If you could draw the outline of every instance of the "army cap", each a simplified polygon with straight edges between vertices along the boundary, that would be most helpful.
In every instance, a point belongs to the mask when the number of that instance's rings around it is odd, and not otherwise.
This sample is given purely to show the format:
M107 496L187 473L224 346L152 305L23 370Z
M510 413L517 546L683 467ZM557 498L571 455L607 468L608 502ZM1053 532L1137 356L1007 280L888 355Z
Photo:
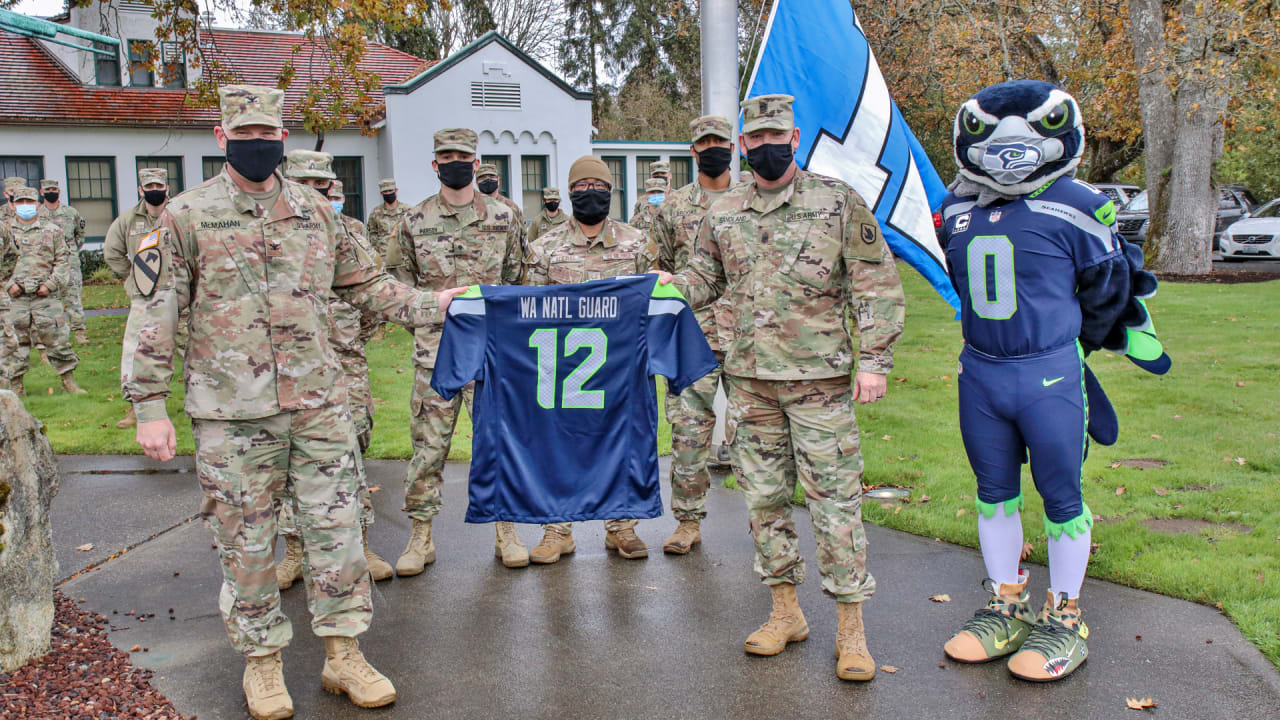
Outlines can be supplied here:
M25 178L14 176L4 178L4 190L8 192L12 191L16 188L27 186Z
M345 196L343 183L338 180L334 180L331 184L328 195L329 199L342 200Z
M229 131L243 126L260 125L279 128L283 127L282 119L283 105L285 93L279 89L259 86L241 85L221 86L218 91L220 101L221 123L224 130Z
M655 161L650 164L649 169L651 177L658 174L670 174L670 169L669 162L665 161Z
M59 182L55 179L42 179L40 183L40 191L51 190L59 190Z
M323 179L335 179L336 177L331 168L333 156L327 153L305 150L292 150L286 156L285 176L290 179L316 178Z
M691 136L691 142L696 142L706 136L714 136L733 142L733 124L724 116L706 115L693 120L690 124Z
M12 189L14 201L25 200L38 201L38 195L36 189L24 185L24 186Z
M663 179L659 178L651 178L645 181L645 189L647 193L652 192L665 192L667 185Z
M544 187L542 190L542 197L544 201L556 200L560 200L561 197L559 189L554 187Z
M743 135L765 129L775 129L789 131L795 128L792 104L795 98L791 95L779 94L751 97L741 103L743 114Z
M396 181L392 178L381 179L379 183L379 189L380 193L395 192L397 189Z
M595 179L603 181L612 187L614 183L613 176L606 163L594 155L585 155L574 161L570 169L568 179L570 187L583 179Z
M167 170L162 168L143 168L138 171L138 177L139 185L144 187L153 184L168 185L167 178Z
M473 130L463 128L442 129L434 134L434 152L438 153L452 150L472 154L476 154L477 140L477 135Z
M478 168L476 174L476 179L489 176L497 177L499 175L495 164L489 163L483 163Z

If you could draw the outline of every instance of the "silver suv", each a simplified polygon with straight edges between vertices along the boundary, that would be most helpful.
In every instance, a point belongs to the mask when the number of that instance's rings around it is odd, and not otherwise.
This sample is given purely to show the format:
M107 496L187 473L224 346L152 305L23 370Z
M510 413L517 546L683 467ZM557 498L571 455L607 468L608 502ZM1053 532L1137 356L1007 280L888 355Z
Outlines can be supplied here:
M1213 241L1213 250L1218 250L1221 236L1224 230L1234 222L1249 215L1257 204L1253 197L1244 186L1236 184L1227 184L1219 187L1219 200L1215 223ZM1145 242L1149 211L1147 190L1142 190L1117 212L1116 226L1118 231L1126 240L1140 245Z

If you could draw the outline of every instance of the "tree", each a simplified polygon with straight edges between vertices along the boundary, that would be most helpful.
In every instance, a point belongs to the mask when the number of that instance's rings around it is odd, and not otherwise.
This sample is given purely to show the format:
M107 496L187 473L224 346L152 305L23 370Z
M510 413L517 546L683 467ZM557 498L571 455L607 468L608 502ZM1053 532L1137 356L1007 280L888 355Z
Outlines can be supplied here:
M404 28L395 28L376 23L370 25L370 30L389 46L428 59L443 59L489 31L497 31L528 55L544 63L554 62L564 33L565 17L563 0L455 0L448 3L433 5L423 21Z
M584 87L592 93L592 124L599 128L602 117L609 105L608 89L602 79L602 65L606 58L606 51L614 36L620 0L565 0L565 10L567 17L566 33L560 44L561 66L569 81L578 87Z

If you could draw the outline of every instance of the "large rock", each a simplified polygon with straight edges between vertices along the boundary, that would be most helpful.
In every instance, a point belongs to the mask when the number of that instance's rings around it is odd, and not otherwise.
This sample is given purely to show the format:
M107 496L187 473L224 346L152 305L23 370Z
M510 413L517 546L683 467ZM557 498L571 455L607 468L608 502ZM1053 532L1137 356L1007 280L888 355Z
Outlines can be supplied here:
M0 390L0 594L5 609L0 614L0 672L9 672L48 652L54 613L53 590L58 568L52 544L49 508L59 484L54 454L39 422L27 412L19 398L8 390Z

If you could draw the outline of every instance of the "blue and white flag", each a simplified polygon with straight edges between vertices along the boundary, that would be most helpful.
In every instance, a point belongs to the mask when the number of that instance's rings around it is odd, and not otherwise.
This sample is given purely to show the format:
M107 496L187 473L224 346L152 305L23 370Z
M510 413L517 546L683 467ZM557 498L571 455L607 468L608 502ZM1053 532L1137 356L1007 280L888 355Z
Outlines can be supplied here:
M892 251L920 272L949 304L958 309L959 301L945 269L944 256L935 235L931 210L939 206L948 192L891 98L866 37L848 0L775 0L763 43L746 97L779 93L793 95L795 120L801 136L796 161L810 171L837 178L851 185L873 209Z

